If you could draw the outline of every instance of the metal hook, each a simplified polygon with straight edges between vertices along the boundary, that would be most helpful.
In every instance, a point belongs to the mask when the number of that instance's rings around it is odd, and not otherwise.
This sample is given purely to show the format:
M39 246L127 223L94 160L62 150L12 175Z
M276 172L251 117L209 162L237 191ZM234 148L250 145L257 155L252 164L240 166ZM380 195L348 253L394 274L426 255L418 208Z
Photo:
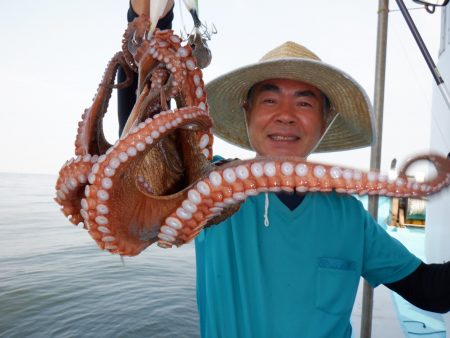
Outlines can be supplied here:
M132 40L131 40L133 44L137 45L138 44L136 38L136 29L133 33Z
M217 30L214 24L212 24L212 29L211 33L213 34L217 34Z
M436 6L430 4L426 4L425 7L425 9L428 13L433 14L435 12Z

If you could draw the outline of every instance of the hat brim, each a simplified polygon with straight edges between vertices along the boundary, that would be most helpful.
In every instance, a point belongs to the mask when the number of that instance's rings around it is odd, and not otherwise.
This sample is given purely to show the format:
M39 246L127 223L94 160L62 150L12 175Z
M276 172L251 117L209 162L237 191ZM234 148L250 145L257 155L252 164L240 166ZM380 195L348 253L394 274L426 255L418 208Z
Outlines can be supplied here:
M314 152L325 152L346 150L364 147L370 145L375 134L372 107L366 93L359 84L348 75L336 68L323 62L309 59L293 58L285 58L262 62L243 67L223 75L210 82L206 86L210 114L214 120L213 133L217 136L233 144L249 150L253 150L248 140L244 113L242 107L249 89L255 84L265 80L283 78L297 80L313 85L323 92L328 98L332 109L339 114Z

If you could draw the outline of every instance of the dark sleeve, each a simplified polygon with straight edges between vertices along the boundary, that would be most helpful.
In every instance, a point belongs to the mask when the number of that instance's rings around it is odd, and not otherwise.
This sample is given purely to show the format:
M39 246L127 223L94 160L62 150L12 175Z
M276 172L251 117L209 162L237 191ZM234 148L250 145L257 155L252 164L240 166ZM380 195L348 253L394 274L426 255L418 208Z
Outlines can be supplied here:
M120 136L136 100L137 76L135 76L132 85L126 88L118 90L118 112L119 132L119 136ZM157 28L162 29L171 29L174 16L172 7L170 11L166 15L166 16L160 19L157 24ZM131 0L129 8L127 15L128 22L132 21L138 16L131 6ZM119 83L125 81L126 78L125 73L120 66L118 70L117 81Z
M396 292L412 304L422 309L429 311L443 313L450 311L450 262L439 264L426 264L422 262L416 270L405 278L393 283L385 284L389 289Z

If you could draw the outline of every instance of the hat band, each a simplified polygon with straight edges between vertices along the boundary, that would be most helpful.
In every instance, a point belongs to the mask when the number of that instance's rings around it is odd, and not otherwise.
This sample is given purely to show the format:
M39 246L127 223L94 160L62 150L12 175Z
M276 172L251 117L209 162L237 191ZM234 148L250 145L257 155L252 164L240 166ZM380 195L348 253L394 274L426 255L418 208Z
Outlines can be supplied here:
M312 149L308 155L309 157L309 154L313 153L320 144L327 133L330 129L333 124L339 115L339 112L336 112L332 107L330 110L331 115L327 118L327 125L325 130L313 149Z

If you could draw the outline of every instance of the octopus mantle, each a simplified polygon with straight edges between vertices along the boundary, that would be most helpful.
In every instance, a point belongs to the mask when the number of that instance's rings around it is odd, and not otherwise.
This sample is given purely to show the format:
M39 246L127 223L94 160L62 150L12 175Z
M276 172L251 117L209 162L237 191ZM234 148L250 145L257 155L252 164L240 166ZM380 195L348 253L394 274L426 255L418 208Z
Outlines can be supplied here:
M181 39L169 30L155 32L151 40L145 39L150 25L147 17L143 16L130 23L124 35L122 51L113 56L107 67L92 104L84 113L78 127L75 144L75 157L63 164L56 185L56 201L72 224L83 224L100 248L122 255L136 255L156 241L163 248L190 242L204 228L230 217L247 197L270 191L310 192L335 190L339 193L354 194L371 194L402 197L419 197L434 194L450 184L450 160L437 155L424 155L407 162L396 180L389 180L386 175L374 171L364 172L353 169L307 162L299 158L260 158L251 160L230 162L220 166L212 166L212 121L209 115L201 70L197 66L197 61L189 45L182 45ZM121 136L114 145L108 144L103 133L102 122L113 89L129 86L134 75L138 76L137 100ZM431 181L419 183L405 174L411 163L423 160L432 161L438 173ZM114 84L116 73L120 65L128 75L124 83ZM170 111L168 101L178 107Z

